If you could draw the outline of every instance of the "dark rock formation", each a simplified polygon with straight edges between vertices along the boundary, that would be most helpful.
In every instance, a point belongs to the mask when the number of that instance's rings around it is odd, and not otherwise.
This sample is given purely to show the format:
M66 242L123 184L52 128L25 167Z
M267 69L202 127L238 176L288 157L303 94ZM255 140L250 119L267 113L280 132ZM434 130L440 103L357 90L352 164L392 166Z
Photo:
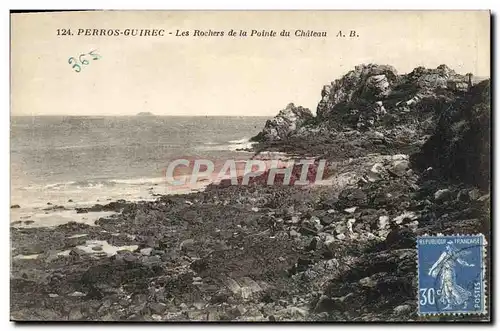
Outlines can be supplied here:
M309 109L298 106L296 107L292 102L286 106L286 108L280 111L277 116L272 119L267 121L263 130L256 136L252 138L252 141L279 141L286 140L289 134L299 128L314 117Z
M408 74L398 75L396 69L388 65L369 64L357 66L342 77L323 87L315 118L308 112L296 115L295 107L290 105L273 119L267 122L263 131L255 137L255 141L266 142L282 141L295 136L299 141L310 134L321 137L328 136L331 132L352 129L363 131L371 130L378 131L396 130L398 134L411 140L417 139L419 135L432 133L434 129L434 117L440 115L456 98L461 96L468 91L470 75L459 75L445 65L441 65L434 69L429 69L418 67ZM401 126L411 131L409 135L401 130Z
M367 99L372 99L371 101L386 97L390 92L398 79L397 71L392 66L371 64L357 66L341 78L324 87L321 93L322 98L317 109L317 114L320 119L324 119L329 118L336 109L344 107L357 102L360 98Z
M490 80L486 80L471 88L470 92L459 98L449 106L449 110L441 115L435 132L424 145L419 153L413 155L412 160L421 170L430 167L438 169L441 175L487 189L490 184L490 112Z
M455 93L467 91L467 77L457 74L445 65L441 65L435 69L426 69L422 67L418 67L408 74L399 75L392 66L371 64L358 66L340 79L325 87L322 92L322 99L318 105L317 112L319 120L328 121L331 126L341 128L346 126L361 129L365 129L381 125L387 128L402 124L409 124L417 121L422 123L442 108L442 104L455 98Z

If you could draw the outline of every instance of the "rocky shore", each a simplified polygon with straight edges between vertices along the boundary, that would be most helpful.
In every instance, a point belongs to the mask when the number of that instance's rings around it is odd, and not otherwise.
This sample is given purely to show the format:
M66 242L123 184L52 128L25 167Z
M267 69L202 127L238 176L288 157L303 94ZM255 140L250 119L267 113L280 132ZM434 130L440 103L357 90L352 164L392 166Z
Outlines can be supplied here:
M322 89L316 117L307 109L290 104L255 137L255 152L274 150L301 156L306 155L329 160L330 185L282 186L251 185L247 186L210 185L204 192L161 197L151 202L118 201L92 207L81 212L115 211L114 215L99 219L93 226L74 222L50 228L20 228L11 226L11 319L16 320L134 321L390 321L463 320L464 316L417 317L416 236L422 234L482 233L490 240L490 81L472 84L470 77L459 75L444 65L434 69L417 68L408 74L400 75L391 66L361 65ZM489 320L489 316L466 316L466 320Z

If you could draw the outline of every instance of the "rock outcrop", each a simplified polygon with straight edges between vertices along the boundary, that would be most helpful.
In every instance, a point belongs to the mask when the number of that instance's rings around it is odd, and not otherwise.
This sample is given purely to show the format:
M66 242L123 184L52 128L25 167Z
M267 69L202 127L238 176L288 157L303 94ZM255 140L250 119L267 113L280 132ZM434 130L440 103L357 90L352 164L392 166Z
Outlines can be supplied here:
M273 119L267 122L262 132L253 139L260 142L273 142L286 140L293 136L297 136L302 139L309 131L315 135L323 135L327 132L353 129L361 131L374 130L398 130L403 126L412 130L420 130L422 134L431 134L434 129L435 120L456 98L461 96L469 90L471 85L471 75L460 75L445 65L441 65L434 69L429 69L418 67L408 74L399 75L393 66L370 64L357 66L342 77L323 87L321 94L321 99L317 107L317 114L315 118L307 109L290 105ZM407 137L407 132L402 134Z
M338 115L336 110L351 108L351 106L357 105L362 98L373 102L379 99L387 97L398 80L398 75L396 69L391 66L370 64L357 66L341 78L334 81L330 84L323 87L321 94L322 98L318 105L317 114L320 119L326 119L331 116Z
M309 109L299 106L295 106L292 102L286 106L286 108L280 111L277 116L272 119L267 121L263 130L256 136L252 138L252 141L282 141L287 139L289 134L300 128L303 125L314 117L312 113Z
M487 189L490 184L490 135L491 123L490 118L491 114L490 101L490 80L486 80L471 88L470 92L459 98L449 106L449 110L441 115L435 132L422 147L421 151L412 157L412 161L422 170L428 167L432 167L438 170L442 176L461 181Z
M366 129L379 125L390 128L400 124L406 124L414 122L423 122L427 120L442 108L442 104L454 99L456 93L467 91L468 85L468 77L456 73L445 65L441 65L435 69L428 69L421 67L416 68L408 74L399 75L392 66L371 64L358 66L343 77L324 87L322 91L322 100L318 103L317 114L319 120L328 121L331 126L341 128L346 126L359 129Z
M463 99L471 90L473 78L471 74L461 75L444 65L431 69L417 67L409 73L399 75L393 66L369 64L357 66L341 78L324 87L321 92L321 99L317 107L317 115L293 127L285 123L280 115L267 123L265 128L256 137L260 144L256 145L257 150L269 150L292 151L314 155L326 155L340 159L361 156L368 152L413 154L418 151L428 138L434 133L440 117L449 110L458 99Z

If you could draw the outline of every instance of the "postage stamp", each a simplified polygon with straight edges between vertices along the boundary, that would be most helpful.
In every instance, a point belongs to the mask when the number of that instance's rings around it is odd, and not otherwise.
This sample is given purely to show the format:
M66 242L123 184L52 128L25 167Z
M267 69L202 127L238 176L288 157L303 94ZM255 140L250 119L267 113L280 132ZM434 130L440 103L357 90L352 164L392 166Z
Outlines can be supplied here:
M418 274L419 280L418 291L419 315L442 314L486 314L485 281L485 266L484 262L486 241L483 234L475 235L433 236L419 236L417 240L418 262Z

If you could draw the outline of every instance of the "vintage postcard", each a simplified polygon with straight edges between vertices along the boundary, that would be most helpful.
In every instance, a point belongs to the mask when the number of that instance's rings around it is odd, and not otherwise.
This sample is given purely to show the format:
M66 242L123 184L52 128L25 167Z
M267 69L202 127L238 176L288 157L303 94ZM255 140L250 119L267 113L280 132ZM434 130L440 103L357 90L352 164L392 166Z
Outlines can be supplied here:
M12 321L278 322L491 322L491 233L490 166L491 115L490 76L490 11L135 11L11 12L11 88L10 315Z

